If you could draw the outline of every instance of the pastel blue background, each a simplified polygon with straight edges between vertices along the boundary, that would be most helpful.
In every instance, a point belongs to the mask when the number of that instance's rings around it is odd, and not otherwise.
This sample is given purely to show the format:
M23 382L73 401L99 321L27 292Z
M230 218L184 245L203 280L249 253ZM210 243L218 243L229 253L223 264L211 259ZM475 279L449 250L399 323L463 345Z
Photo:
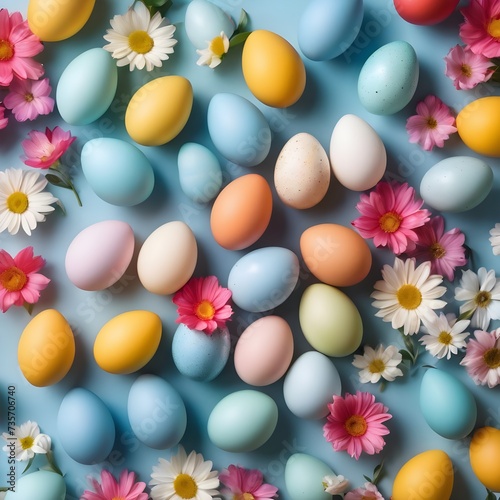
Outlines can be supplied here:
M124 467L135 470L146 483L159 455L168 458L171 452L149 449L132 437L126 414L128 389L138 374L116 376L99 370L92 356L93 340L103 324L120 312L142 308L158 313L163 320L164 333L158 353L141 372L163 375L182 394L188 413L188 429L182 442L187 449L200 451L219 470L233 463L262 469L267 481L279 487L281 499L289 498L284 486L284 464L292 452L308 453L325 461L338 473L350 478L353 487L359 486L383 458L387 474L380 487L386 498L390 497L393 477L405 461L424 450L438 448L448 452L456 469L453 499L483 499L486 492L470 471L467 439L452 442L435 434L424 421L417 402L423 368L389 385L382 394L377 386L359 384L351 356L333 360L340 373L345 391L368 390L389 407L394 418L387 423L391 431L381 455L353 460L345 452L335 453L322 436L323 421L305 421L294 417L284 404L281 381L261 389L276 400L280 408L278 428L268 443L250 454L232 454L216 449L207 438L206 423L210 411L223 396L247 386L237 378L231 359L220 376L207 384L180 376L169 353L177 313L169 297L153 296L142 287L135 272L135 259L122 281L109 290L87 293L70 284L63 269L66 248L77 233L89 225L108 218L127 221L134 228L137 249L153 230L170 220L183 220L193 229L200 249L195 275L216 274L224 285L231 267L245 252L266 246L283 245L299 254L299 236L307 227L324 221L347 225L359 215L355 209L360 194L348 191L333 181L325 199L315 208L300 212L283 206L273 187L273 165L284 143L299 131L313 134L328 151L331 132L337 120L346 113L358 114L375 128L386 145L389 159L387 177L406 181L417 188L424 173L439 160L456 155L474 155L455 134L442 149L429 153L409 143L405 127L406 118L414 113L416 103L430 93L436 94L457 112L471 100L500 91L489 83L470 91L456 91L444 72L443 56L458 42L458 25L463 19L457 10L446 22L434 27L412 26L397 16L390 0L366 0L363 26L351 50L331 62L313 62L304 58L308 81L302 98L294 106L283 110L266 107L253 98L243 80L240 62L241 48L233 49L217 70L196 66L197 54L185 34L183 24L186 1L176 0L168 15L177 26L175 52L162 69L149 73L120 68L118 91L109 111L95 123L85 127L67 126L57 113L20 125L12 121L0 134L0 168L23 167L21 142L30 130L60 125L78 138L67 157L71 163L74 180L84 205L79 209L71 192L51 187L52 193L63 201L68 214L54 213L31 236L0 234L0 246L13 254L30 244L48 261L43 271L53 280L34 309L34 315L46 308L57 308L72 323L78 349L75 363L65 380L49 388L34 388L24 379L17 365L17 340L30 318L23 308L13 308L0 316L0 429L6 430L6 386L16 385L17 423L33 419L53 438L55 458L66 476L69 498L78 497L87 485L85 476L98 474L103 466L117 473ZM271 183L275 203L270 226L262 238L246 251L226 251L216 244L209 229L210 204L194 204L180 190L176 161L178 149L187 141L198 142L214 150L206 127L206 110L211 96L218 92L235 92L249 99L263 111L273 132L271 152L263 164L248 170L221 159L225 182L249 172L261 173ZM188 124L176 139L162 147L141 147L154 167L157 182L151 197L139 206L126 208L109 205L93 194L81 171L78 155L87 139L113 137L129 140L122 123L127 102L139 86L157 76L180 74L192 81L195 102ZM361 65L372 52L384 44L401 38L414 46L420 63L420 82L411 104L393 116L373 116L361 107L355 90ZM109 407L118 429L114 450L106 463L86 467L71 460L60 446L55 420L60 402L69 389L80 385L98 394ZM130 2L123 0L99 0L88 24L74 38L58 43L48 43L38 59L44 62L54 90L65 65L84 50L104 45L103 35L113 14L124 13ZM499 257L492 256L488 231L498 220L499 160L486 159L495 172L494 190L478 208L462 214L445 214L446 228L461 227L473 252L472 269L482 266L499 270ZM229 0L217 2L237 20L242 7L249 13L252 29L269 29L288 39L297 49L297 25L306 2L279 0ZM363 344L400 343L399 334L375 316L369 295L384 263L392 263L393 255L387 250L373 250L373 269L362 284L345 289L361 311L365 331ZM479 407L478 425L500 426L499 388L476 387L456 359L437 361L424 354L420 364L434 364L453 373L473 391ZM310 349L298 326L298 305L303 288L317 281L303 266L299 284L289 299L273 312L289 320L295 336L295 357ZM235 341L245 327L260 316L236 310L229 327ZM27 0L2 0L1 7L26 12ZM0 484L4 483L7 459L0 457ZM450 286L448 312L458 311Z

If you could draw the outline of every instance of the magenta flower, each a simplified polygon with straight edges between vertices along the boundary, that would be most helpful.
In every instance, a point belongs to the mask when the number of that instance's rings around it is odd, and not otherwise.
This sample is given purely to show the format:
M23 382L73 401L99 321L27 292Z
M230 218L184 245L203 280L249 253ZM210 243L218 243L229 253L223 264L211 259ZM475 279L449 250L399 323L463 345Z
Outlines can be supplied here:
M431 151L435 146L443 148L445 140L449 138L450 135L458 131L455 125L455 119L451 112L450 108L434 95L429 95L422 101L418 103L416 108L417 114L408 118L406 125L410 143L418 143L425 151Z
M383 496L380 493L376 485L369 482L366 482L363 487L358 488L350 492L345 495L344 500L372 500L370 499L379 500L384 500Z
M218 479L229 489L221 492L229 494L233 500L245 500L249 499L256 500L271 500L277 497L278 488L269 484L263 483L263 473L256 469L249 470L235 465L229 465L228 469L221 472Z
M5 109L1 104L0 106L0 130L5 128L7 126L8 122L8 118L6 117L5 116Z
M57 126L52 130L46 128L45 133L33 130L28 134L30 138L21 142L26 156L24 163L29 166L42 169L47 169L54 166L59 160L59 159L76 139L76 137L71 136L71 132L67 132Z
M360 194L360 202L355 206L362 216L352 222L363 238L368 239L373 238L373 242L376 247L388 247L397 255L406 251L408 247L412 247L418 239L415 229L423 225L429 220L430 212L425 209L421 209L424 200L415 199L415 190L406 183L402 184L391 182L382 181L368 194Z
M393 417L388 412L388 408L379 402L375 402L375 397L371 393L357 391L355 395L346 393L345 398L337 395L333 395L333 403L328 404L330 413L327 417L327 422L323 428L323 434L327 441L331 443L335 451L346 450L349 455L357 460L363 452L372 455L381 451L386 444L382 436L389 434L389 429L382 423Z
M149 496L144 491L147 485L143 482L136 482L136 476L134 472L129 472L123 469L118 482L107 470L101 470L101 484L96 480L92 478L90 480L95 492L85 490L80 500L148 500Z
M6 108L12 110L17 121L22 122L35 119L40 115L46 115L52 112L54 105L54 99L50 97L51 88L48 77L38 81L32 80L14 80L9 88L9 92L3 101Z
M480 83L488 81L492 76L494 72L492 68L492 64L490 60L482 55L473 53L470 49L463 48L460 44L452 48L444 59L446 63L445 75L453 80L453 84L457 90L464 90L471 89Z

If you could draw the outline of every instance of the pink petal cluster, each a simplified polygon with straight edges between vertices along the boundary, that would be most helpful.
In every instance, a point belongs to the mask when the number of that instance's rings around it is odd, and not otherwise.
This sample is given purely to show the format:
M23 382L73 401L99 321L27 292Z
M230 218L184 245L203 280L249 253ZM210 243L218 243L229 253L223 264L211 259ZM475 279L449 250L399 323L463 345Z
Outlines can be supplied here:
M480 83L488 81L492 76L494 72L492 68L492 64L490 60L482 55L473 53L470 49L464 48L458 44L452 48L444 59L446 64L446 68L445 72L446 76L453 80L453 84L457 90L463 90L472 89Z
M86 489L80 499L81 500L148 500L149 495L143 491L147 485L143 482L136 482L136 476L134 472L122 471L118 481L113 477L111 473L106 470L102 470L101 475L101 483L92 478L90 479L95 493Z
M8 118L6 117L5 116L5 109L1 104L0 106L0 130L5 128L7 126L8 122Z
M12 110L17 121L22 122L29 120L33 120L40 115L46 115L52 112L54 107L54 99L50 97L51 89L48 77L41 80L14 80L9 88L9 92L3 101L6 108Z
M229 465L228 469L220 473L219 478L222 483L230 490L222 493L230 493L233 500L245 500L249 498L256 500L271 500L277 497L278 488L272 485L263 483L263 476L262 472L256 469L249 470L235 465Z
M350 492L345 495L344 500L384 500L376 485L370 482L366 482L363 487L358 488Z

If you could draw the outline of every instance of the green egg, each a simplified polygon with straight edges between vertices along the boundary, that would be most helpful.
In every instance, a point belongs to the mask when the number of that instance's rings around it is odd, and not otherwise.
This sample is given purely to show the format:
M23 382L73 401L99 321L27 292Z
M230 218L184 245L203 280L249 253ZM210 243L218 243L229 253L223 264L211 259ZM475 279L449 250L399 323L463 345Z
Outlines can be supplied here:
M66 485L62 476L53 472L42 470L26 474L17 479L15 487L15 491L8 491L5 500L65 500L66 496Z

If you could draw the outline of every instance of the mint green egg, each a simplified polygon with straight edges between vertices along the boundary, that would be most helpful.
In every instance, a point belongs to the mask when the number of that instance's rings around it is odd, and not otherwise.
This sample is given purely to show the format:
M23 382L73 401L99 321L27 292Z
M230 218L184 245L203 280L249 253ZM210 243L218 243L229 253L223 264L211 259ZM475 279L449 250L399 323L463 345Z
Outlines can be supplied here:
M65 500L66 496L66 485L62 476L53 472L42 470L23 475L16 480L15 491L8 491L5 500Z

